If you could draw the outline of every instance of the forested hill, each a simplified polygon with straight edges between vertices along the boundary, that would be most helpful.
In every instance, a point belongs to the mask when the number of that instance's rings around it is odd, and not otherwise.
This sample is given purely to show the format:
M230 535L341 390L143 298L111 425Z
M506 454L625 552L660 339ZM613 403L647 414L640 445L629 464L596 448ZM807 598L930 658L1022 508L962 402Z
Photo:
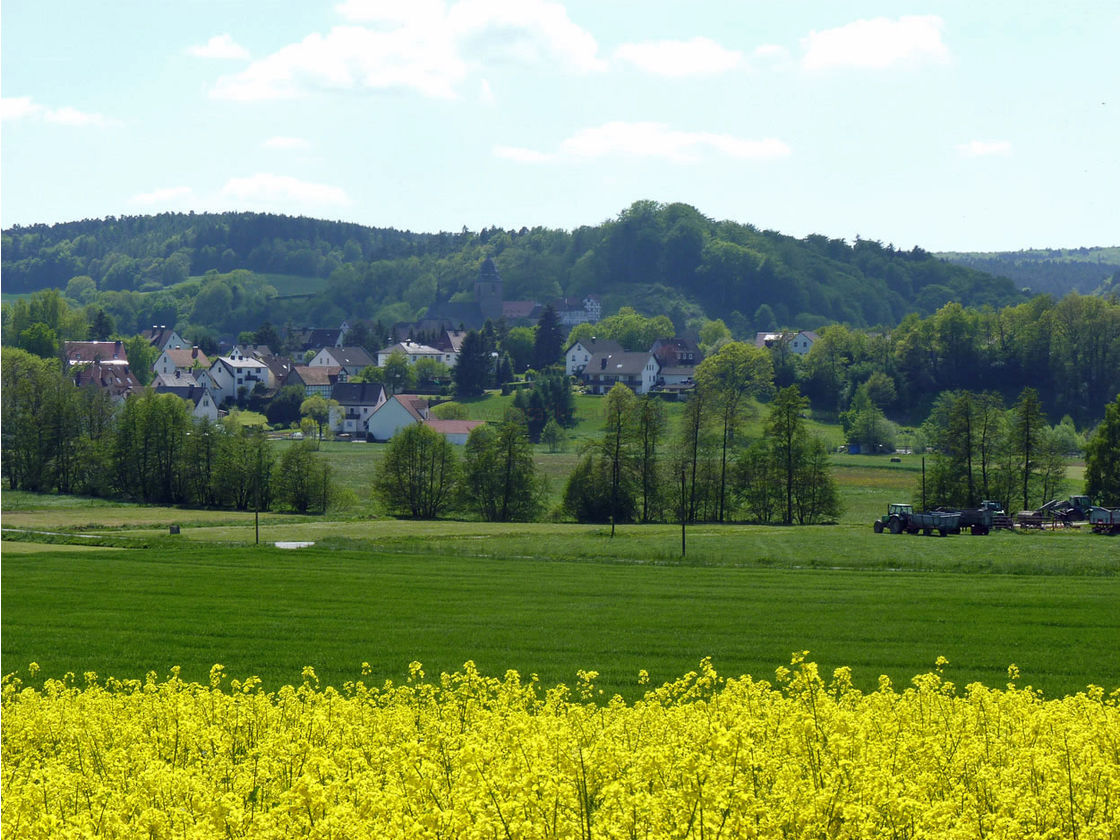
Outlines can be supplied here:
M1120 288L1120 247L1094 247L1095 248L1025 250L1012 252L949 252L936 255L950 262L1009 279L1018 287L1027 289L1036 294L1045 292L1060 298L1071 291L1085 294L1104 293Z
M669 314L679 325L692 316L722 317L737 336L780 326L812 328L834 321L861 327L896 324L909 312L929 315L951 299L968 306L1016 304L1026 299L1013 282L942 260L918 248L904 252L868 239L850 243L817 235L799 239L736 222L711 220L691 206L642 201L602 224L565 231L544 228L425 234L310 219L252 213L164 214L11 228L3 232L2 263L4 292L15 293L72 285L70 296L100 303L117 314L119 329L139 328L153 308L132 298L132 293L153 293L195 323L205 315L212 330L254 329L264 319L335 325L345 317L374 318L386 323L418 317L433 301L470 295L482 259L492 256L505 283L505 299L547 301L562 296L601 295L606 313L628 304L644 312ZM217 282L227 283L233 296L227 305L199 308L191 301ZM135 308L138 324L122 323ZM298 306L286 296L301 294Z

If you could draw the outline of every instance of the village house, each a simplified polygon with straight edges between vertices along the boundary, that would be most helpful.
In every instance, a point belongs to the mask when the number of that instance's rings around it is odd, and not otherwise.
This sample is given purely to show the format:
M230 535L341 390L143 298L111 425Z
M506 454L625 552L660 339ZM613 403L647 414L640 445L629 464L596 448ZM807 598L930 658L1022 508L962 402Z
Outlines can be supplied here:
M115 341L65 341L63 348L63 354L69 366L93 362L128 365L127 351L120 340Z
M196 371L209 368L211 363L207 356L195 345L191 349L181 348L169 348L164 350L153 365L153 369L158 376L173 375L177 372L193 376Z
M612 340L591 338L593 339L576 341L564 351L565 363L565 371L568 376L580 376L594 355L599 354L606 354L622 352L622 346L617 342Z
M413 424L423 423L429 416L429 399L413 395L395 395L390 397L373 411L368 418L366 424L367 437L371 440L381 442L390 440L400 429Z
M369 418L386 400L385 388L379 383L347 382L334 385L331 396L339 404L330 408L329 426L336 433L342 433L364 437L367 433L366 424Z
M773 332L757 332L755 342L755 346L762 348L770 348L779 347L784 344L790 351L798 355L806 355L818 338L817 333L810 331L785 332L775 331Z
M330 400L334 386L347 381L346 373L338 366L319 366L315 367L299 365L293 366L285 384L302 386L306 397L318 395Z
M480 426L484 425L484 421L459 420L445 420L430 418L423 422L428 426L439 433L453 445L465 445L472 430Z
M458 360L459 352L450 348L443 349L407 340L378 351L377 358L377 367L383 367L393 352L401 352L411 366L422 358L429 358L453 368ZM458 342L461 347L461 339Z
M192 416L200 419L204 418L216 423L219 416L219 409L208 388L197 385L164 386L160 384L154 389L161 394L172 394L181 398L190 403Z
M106 362L95 361L90 363L77 365L73 373L75 384L79 387L94 387L104 390L113 402L123 402L131 393L139 393L143 388L139 381L130 371L127 363L110 361Z
M560 324L571 327L581 323L597 323L601 318L601 301L597 295L589 294L581 298L561 298L551 303L558 317Z
M149 329L143 330L140 334L154 347L161 351L169 349L183 349L190 345L172 328L162 325L154 325Z
M208 387L219 406L228 401L234 402L251 393L258 384L267 387L268 381L268 367L258 359L242 357L235 349L231 355L218 357L205 374L195 375L200 384Z
M621 352L593 354L581 376L592 394L607 394L615 384L622 383L639 395L643 395L650 392L658 382L660 366L655 356L649 352Z
M358 376L364 368L375 365L373 359L362 347L324 347L307 363L311 367L338 367L345 371L348 378Z

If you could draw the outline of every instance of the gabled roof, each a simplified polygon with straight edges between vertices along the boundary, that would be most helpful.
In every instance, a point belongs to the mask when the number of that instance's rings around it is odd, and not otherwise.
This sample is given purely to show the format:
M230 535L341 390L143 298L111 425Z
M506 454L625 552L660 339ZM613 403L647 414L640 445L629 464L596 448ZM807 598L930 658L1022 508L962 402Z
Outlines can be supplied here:
M429 406L429 402L428 398L415 395L409 395L399 394L391 397L387 403L396 400L409 414L415 418L417 422L423 422L427 415Z
M336 383L341 370L340 366L312 366L297 365L292 368L291 375L308 387L317 386L330 386Z
M162 374L164 373L156 374L151 385L156 389L161 390L174 387L197 386L199 384L195 376L189 372L183 372L178 369L172 373Z
M443 435L462 434L468 434L475 428L484 425L484 421L428 419L423 423Z
M431 346L418 343L410 340L407 340L390 346L378 351L378 355L391 353L398 350L406 355L443 355L444 351Z
M127 364L95 362L91 364L80 367L75 374L75 384L79 386L91 386L105 389L114 399L120 399L135 391L139 391L143 387L138 380L130 371Z
M192 386L157 387L157 391L162 394L173 394L183 399L188 400L197 406L202 399L208 395L208 389L198 385Z
M593 355L584 370L584 376L606 375L615 376L636 376L640 375L651 358L656 358L649 351L644 352L620 352L608 354L598 353Z
M143 330L140 335L147 340L152 345L162 350L165 346L173 337L178 337L174 329L163 325L157 326L153 325L150 329Z
M203 367L209 367L211 363L206 354L197 347L192 348L174 349L170 348L164 351L172 363L178 368L183 368L188 369L197 365Z
M332 397L341 405L366 406L376 405L384 400L384 386L378 383L349 382L336 384L332 391Z
M265 344L240 344L235 347L243 356L261 359L274 355L269 346Z
M65 341L64 346L64 355L69 364L75 364L93 361L127 363L127 352L122 342L118 341Z
M261 359L269 369L276 382L280 384L284 383L293 368L293 363L291 359L281 356L272 355L266 356Z
M467 334L466 330L453 330L449 329L443 331L437 343L437 349L449 352L460 353L462 343Z
M502 316L509 320L529 320L540 311L540 304L535 301L503 301L502 306Z
M331 357L340 365L346 367L357 367L362 368L377 364L364 348L355 346L350 347L325 347Z

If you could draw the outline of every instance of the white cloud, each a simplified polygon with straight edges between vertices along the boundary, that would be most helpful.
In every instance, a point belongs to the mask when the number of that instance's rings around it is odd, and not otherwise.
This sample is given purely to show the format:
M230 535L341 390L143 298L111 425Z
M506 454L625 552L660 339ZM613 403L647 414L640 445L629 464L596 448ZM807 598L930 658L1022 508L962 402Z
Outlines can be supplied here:
M789 56L789 52L785 46L770 44L765 44L755 48L752 53L752 57L759 61L772 62L776 63L785 61Z
M191 187L185 186L174 187L154 190L150 192L134 195L130 200L133 204L150 205L176 205L193 198L193 191Z
M488 80L484 79L480 82L479 95L479 100L481 104L488 106L493 106L496 102L496 98L490 85Z
M196 57L210 59L227 59L244 60L249 58L250 54L248 50L235 42L227 32L213 37L205 45L195 45L186 49L187 54Z
M275 136L263 141L262 146L267 149L287 151L300 151L309 149L311 144L304 138L284 136Z
M44 110L43 106L34 103L30 97L5 97L0 100L0 117L4 120L16 120L38 115Z
M615 58L629 63L648 73L670 77L717 75L734 69L742 63L742 53L725 48L711 39L698 36L686 41L664 41L623 44L615 52Z
M725 134L676 130L657 122L628 122L616 121L582 130L561 142L559 152L554 154L516 147L498 146L493 149L494 156L525 163L541 163L556 160L586 160L614 156L661 159L679 163L697 162L705 152L714 152L737 159L764 160L788 157L793 152L785 142L774 138L752 140Z
M806 70L820 70L835 67L851 67L873 69L884 69L893 65L948 60L949 52L941 38L943 22L938 16L904 16L896 20L881 18L861 20L836 28L818 32L813 30L801 43L804 50L802 65Z
M0 116L4 120L18 120L28 118L40 118L47 122L60 125L83 127L88 126L105 127L116 124L116 121L96 113L84 112L70 106L51 109L34 102L31 97L13 97L0 100Z
M1005 156L1010 154L1012 149L1011 143L1007 141L973 140L967 143L958 144L956 148L959 154L963 157Z
M225 199L231 199L244 206L277 206L308 205L318 206L350 204L350 199L342 188L299 180L293 177L266 173L258 173L248 177L232 178L220 189L220 196Z
M221 78L211 94L217 98L247 101L298 97L318 89L341 90L370 89L412 89L431 97L452 97L456 83L466 75L466 68L440 34L417 27L403 27L386 33L355 26L338 26L323 35L314 33L298 43L286 46L266 58L254 62L241 73Z
M332 27L326 34L314 33L250 64L244 71L220 78L211 93L212 97L244 101L300 97L317 90L410 90L435 98L453 98L471 69L493 63L541 64L581 73L605 69L593 37L569 19L563 6L546 0L461 0L449 8L437 0L414 3L392 3L385 0L346 0L335 8L351 24Z
M550 63L575 72L583 73L605 70L607 65L597 56L597 43L591 34L570 20L563 5L545 0L462 0L448 10L446 21L456 41L468 56L483 61L506 61L518 64Z

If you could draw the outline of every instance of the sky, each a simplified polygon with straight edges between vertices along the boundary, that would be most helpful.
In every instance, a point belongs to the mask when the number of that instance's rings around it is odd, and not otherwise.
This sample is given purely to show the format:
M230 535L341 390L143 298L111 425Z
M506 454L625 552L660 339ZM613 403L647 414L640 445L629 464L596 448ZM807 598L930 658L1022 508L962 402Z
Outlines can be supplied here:
M578 0L174 0L5 0L0 8L0 222L4 227L170 211L255 210L419 231L598 225L639 200L689 203L706 215L801 237L814 233L945 252L1120 245L1120 6L1112 0L1094 2L730 0Z

